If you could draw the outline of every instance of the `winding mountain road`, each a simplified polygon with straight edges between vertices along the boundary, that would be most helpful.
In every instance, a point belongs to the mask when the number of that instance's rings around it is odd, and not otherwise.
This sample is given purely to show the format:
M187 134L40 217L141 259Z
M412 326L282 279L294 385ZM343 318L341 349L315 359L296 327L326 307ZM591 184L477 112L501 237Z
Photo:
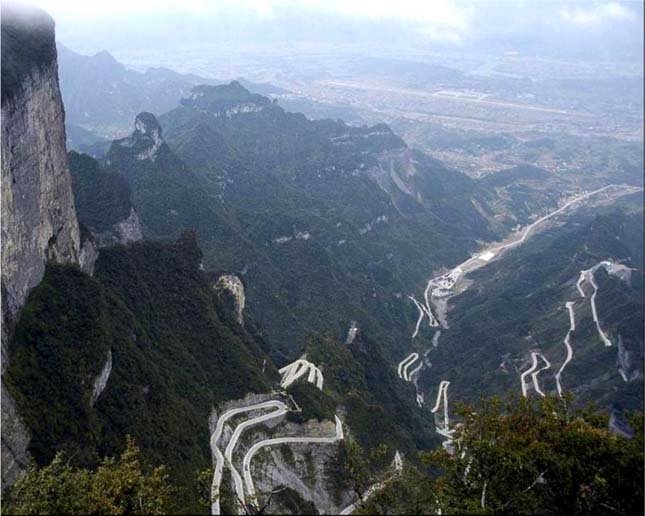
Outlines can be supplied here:
M428 323L430 327L436 327L440 325L438 321L433 314L431 308L421 303L413 296L408 296L409 299L412 300L419 311L419 315L412 338L415 338L418 334L422 322L425 317L429 318L428 319Z
M406 381L410 381L407 371L410 366L419 358L419 353L413 352L400 362L397 369L398 376Z
M535 391L543 397L545 397L544 393L541 389L539 385L538 378L539 373L551 367L550 363L542 353L538 353L539 357L541 358L545 365L540 369L532 373L532 378L533 384Z
M217 445L222 433L224 426L229 419L239 414L246 412L261 410L269 408L276 409L272 412L265 415L265 421L274 417L278 417L287 412L287 407L283 402L276 400L271 400L265 402L229 410L225 412L218 418L215 430L211 436L210 443L212 455L216 458L216 463L211 488L211 514L216 515L220 515L220 507L219 494L225 458ZM243 429L238 432L232 447L227 446L227 452L229 452L226 458L229 463L232 452ZM238 489L238 485L236 481L236 492ZM236 470L232 469L235 473L239 477ZM256 424L260 422L256 420Z
M561 384L561 375L565 368L571 360L573 356L573 351L570 342L571 333L576 329L574 307L575 303L569 300L565 305L569 313L570 327L565 337L564 342L567 352L566 358L562 365L555 375L556 385L559 396L562 396L563 392Z
M526 380L526 376L533 373L533 371L537 368L538 362L536 353L532 353L531 357L532 359L532 363L531 367L522 373L520 377L521 381L521 388L523 397L527 397L528 393L527 392Z
M210 445L212 454L215 460L215 465L211 487L211 514L220 515L220 488L225 462L230 470L236 497L243 507L246 507L244 485L246 484L249 495L255 498L255 491L250 473L250 462L254 454L262 447L276 444L293 443L320 443L333 442L343 438L343 432L341 420L336 415L336 436L328 438L306 437L286 437L263 440L253 445L244 457L243 464L244 481L233 463L233 454L244 431L253 426L284 416L290 410L284 402L277 400L271 400L263 402L231 409L226 411L218 418L216 427L210 438ZM307 375L307 381L315 385L319 389L323 389L323 376L320 369L303 357L284 367L279 370L282 375L281 387L286 388L298 379ZM258 415L240 423L236 426L223 453L218 446L225 425L233 417L243 413L261 411L272 409L264 414Z
M283 376L281 382L281 387L286 388L288 387L299 378L308 373L307 380L309 382L315 384L318 389L322 390L323 386L323 377L322 373L317 366L307 360L303 357L279 369L279 373Z
M440 382L439 387L437 394L435 406L431 410L432 413L436 413L440 406L443 400L444 412L444 416L443 427L447 429L449 426L448 398L447 392L450 382L445 380Z
M473 271L490 263L504 251L524 243L531 233L540 225L563 212L570 207L577 203L611 189L621 189L625 191L621 195L641 191L642 188L626 185L610 184L596 190L579 195L568 201L559 208L541 217L527 226L518 234L514 237L510 235L511 241L500 245L493 245L477 252L465 261L448 272L429 280L424 293L425 304L421 304L412 296L408 296L416 305L420 313L412 338L418 335L421 321L426 315L429 319L430 325L436 328L439 324L432 312L431 294L433 286L438 287L437 293L444 297L448 296L458 279Z
M532 352L531 355L532 362L531 367L522 373L520 377L521 379L521 388L523 397L528 397L526 376L531 375L531 377L534 389L537 393L544 397L545 395L539 386L538 377L539 373L551 367L550 363L544 356L544 355L538 352ZM545 365L541 368L537 369L539 361L541 358Z
M597 328L598 333L606 347L612 346L612 342L607 336L601 328L599 320L595 301L598 290L598 287L595 281L594 275L595 269L590 272L588 277L591 285L594 290L591 296L590 301L592 312L592 316ZM607 262L602 262L602 266Z
M254 499L256 495L254 483L250 472L251 466L251 462L256 453L265 447L283 444L292 444L296 443L305 444L324 444L333 443L338 441L344 439L344 435L341 421L338 416L335 416L336 432L334 436L330 437L283 437L267 439L254 444L245 455L243 461L243 468L244 482L246 486L246 491L250 498ZM241 501L245 503L244 493L242 493Z

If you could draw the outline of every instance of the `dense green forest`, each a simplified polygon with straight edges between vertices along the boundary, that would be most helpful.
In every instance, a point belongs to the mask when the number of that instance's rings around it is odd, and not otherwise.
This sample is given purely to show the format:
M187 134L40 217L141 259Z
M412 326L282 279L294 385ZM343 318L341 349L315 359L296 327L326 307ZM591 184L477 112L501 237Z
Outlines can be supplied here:
M570 409L571 399L548 398L537 401L481 399L475 406L459 405L457 412L457 422L450 449L438 447L405 464L402 470L383 473L387 468L389 446L384 444L369 453L351 439L342 446L338 482L361 497L355 514L552 514L640 514L643 496L643 414L635 411L628 416L636 434L631 439L607 431L607 415L591 406L575 410ZM153 468L146 462L134 442L130 438L124 451L118 458L104 458L94 469L71 466L65 455L59 452L45 467L33 466L15 487L10 498L2 501L7 514L79 513L112 514L170 514L177 510L182 486L173 485L163 465ZM315 513L315 508L302 500L294 490L280 490L278 495L299 513ZM209 499L202 499L200 512L206 512ZM378 482L382 487L368 495L370 486ZM208 470L204 478L206 485L210 478Z
M643 412L630 412L629 420L636 433L631 439L607 431L608 416L593 407L571 410L571 399L547 398L536 401L522 399L502 402L499 398L489 398L472 405L460 404L450 453L442 448L422 454L423 468L405 467L401 473L387 478L383 489L360 504L357 514L534 514L641 514L643 499Z
M15 398L32 435L29 449L38 465L49 464L57 451L65 452L76 464L91 467L103 456L117 454L124 444L123 435L133 435L149 462L166 464L173 480L184 486L192 485L195 471L210 464L208 417L212 409L223 401L242 397L249 392L266 392L276 372L266 354L261 337L251 335L235 322L234 316L220 301L200 266L202 256L193 233L186 233L175 243L144 242L102 250L92 278L73 266L49 265L42 283L31 292L17 327L11 349L11 361L3 381ZM92 405L93 382L106 362L109 352L112 357L112 369L107 386ZM265 375L260 372L265 359Z

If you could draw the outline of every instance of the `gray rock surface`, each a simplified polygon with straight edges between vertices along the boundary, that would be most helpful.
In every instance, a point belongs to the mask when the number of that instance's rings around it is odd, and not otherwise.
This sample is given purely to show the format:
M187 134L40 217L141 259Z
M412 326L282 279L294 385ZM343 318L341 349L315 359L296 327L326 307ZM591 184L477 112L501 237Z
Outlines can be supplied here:
M112 367L112 353L111 348L108 352L108 356L104 365L100 373L94 381L93 392L90 403L91 407L95 404L101 394L104 390L106 386L111 373Z
M12 485L17 479L22 471L27 468L29 460L27 450L30 439L29 431L21 419L17 411L14 401L4 386L1 391L1 402L2 406L1 417L2 436L1 445L2 481L2 488Z
M128 217L114 224L110 230L99 233L91 233L99 248L110 246L118 244L126 245L143 239L143 233L139 218L136 210L132 208Z
M1 131L2 135L2 283L5 290L4 302L10 314L15 314L23 304L28 293L42 278L46 260L51 259L62 262L78 263L80 240L78 224L76 219L65 145L64 114L58 83L55 54L48 66L25 70L13 96L6 98L3 90ZM4 31L21 30L13 16L3 11L2 24L2 73L5 74L5 53L25 51L12 48L14 43ZM51 45L54 45L53 21L49 19L51 26Z
M227 292L232 297L233 305L236 315L237 322L241 325L244 325L243 312L245 305L245 298L244 285L238 276L227 274L219 277L215 284L215 288L218 293Z
M265 504L270 493L281 486L286 486L297 492L304 500L314 504L320 514L336 514L351 501L351 493L339 491L334 480L337 476L339 443L333 444L287 444L268 447L260 451L251 463L251 467L261 505ZM331 421L320 422L311 420L302 425L293 423L282 424L279 429L273 432L272 437L293 436L327 437L335 435L335 424ZM268 507L268 513L281 513L288 508L275 506ZM260 440L259 436L255 436L255 441Z
M81 268L85 273L89 275L93 275L94 269L94 265L98 257L99 251L96 244L94 240L88 239L84 239L82 242L80 251L79 256L79 264Z
M13 326L30 290L42 280L47 260L80 264L80 234L75 212L65 144L64 112L59 89L53 19L39 9L2 4L2 59L1 180L2 184L1 237L2 242L1 275L3 305L2 358L2 372L6 370L8 354L7 348ZM2 488L12 484L28 462L27 451L29 435L16 410L15 404L7 390L2 388Z

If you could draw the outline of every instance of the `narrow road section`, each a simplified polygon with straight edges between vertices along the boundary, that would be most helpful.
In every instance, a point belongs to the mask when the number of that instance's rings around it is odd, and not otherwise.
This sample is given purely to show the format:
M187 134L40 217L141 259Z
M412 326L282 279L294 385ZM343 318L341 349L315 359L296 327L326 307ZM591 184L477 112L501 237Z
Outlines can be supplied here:
M565 368L571 360L573 356L573 350L570 343L571 333L576 329L574 307L575 303L569 300L565 305L569 313L570 327L565 337L564 342L567 352L565 360L555 376L557 390L560 397L563 395L563 390L561 384L561 375Z
M416 361L419 359L419 353L413 352L400 362L397 369L398 376L406 381L410 381L410 376L408 372L409 367Z
M212 454L215 458L216 463L211 488L211 514L216 515L220 515L220 487L223 471L225 458L217 444L221 436L224 426L229 419L239 414L246 412L268 409L275 409L269 414L273 417L278 417L287 411L287 407L283 402L276 400L272 400L256 404L229 410L225 412L218 418L215 430L211 436L210 445Z
M416 395L415 399L419 407L422 407L424 403L424 398L423 394L419 392L417 381L418 379L417 374L420 372L424 365L423 360L421 360L419 354L415 352L413 352L400 362L397 369L398 376L405 381L413 383L416 391ZM418 364L410 371L410 367L418 360Z
M279 372L282 376L281 387L286 388L288 387L299 378L307 374L307 381L316 385L318 389L322 390L323 386L323 377L322 373L317 366L316 366L303 357L280 369Z
M256 453L265 447L283 444L323 444L334 443L344 439L342 423L338 416L335 416L336 428L335 436L329 437L283 437L267 439L254 444L245 455L243 461L243 472L246 491L250 499L249 502L257 506L255 488L251 473L251 462ZM244 506L245 500L243 492L240 499Z
M532 362L530 368L523 372L520 377L521 381L521 389L523 397L528 397L528 390L526 378L530 373L534 390L543 397L546 396L539 385L538 378L539 373L551 367L550 363L542 353L536 352L531 352L531 358ZM544 364L543 368L537 369L540 358Z

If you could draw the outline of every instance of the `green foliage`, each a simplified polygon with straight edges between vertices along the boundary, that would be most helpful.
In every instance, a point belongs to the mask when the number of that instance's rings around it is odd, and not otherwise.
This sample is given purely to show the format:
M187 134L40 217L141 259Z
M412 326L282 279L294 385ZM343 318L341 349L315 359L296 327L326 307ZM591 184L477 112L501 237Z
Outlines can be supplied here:
M569 408L571 399L544 398L538 401L525 400L503 402L496 398L487 398L476 407L461 404L457 410L460 423L456 424L452 451L440 448L421 454L425 469L413 468L407 460L402 473L379 480L383 487L358 504L356 514L480 514L638 514L643 505L643 413L632 413L628 416L636 435L630 440L607 431L607 415L591 407L573 411ZM364 486L373 485L376 479L369 476L360 454L350 442L346 447L346 474L351 482Z
M333 421L336 410L336 404L332 398L323 391L319 390L314 384L306 381L299 381L289 386L287 392L293 397L297 404L302 410L301 412L289 412L287 417L291 421L299 423L303 423L314 418L318 421L329 420Z
M80 223L88 228L93 232L102 232L111 229L113 225L127 218L132 208L130 190L122 175L100 169L98 162L88 155L71 152L68 155L76 213Z
M345 345L330 335L316 335L308 339L305 350L309 359L322 368L325 379L325 391L344 409L345 419L358 443L370 452L386 441L393 448L411 454L414 450L426 448L437 442L430 430L429 412L420 412L414 401L414 391L411 385L400 380L391 364L384 357L381 347L360 333L350 345Z
M201 256L193 235L186 234L174 245L149 242L103 249L95 267L95 277L91 278L70 266L48 265L43 282L32 291L22 312L10 350L11 358L5 379L32 434L30 451L39 465L49 464L57 450L64 450L74 465L94 466L98 456L117 454L121 451L123 436L129 433L137 440L147 461L167 464L173 481L184 487L182 509L191 510L196 499L194 473L210 464L208 417L213 407L224 400L239 398L250 392L266 392L276 371L255 339L241 327L224 316L225 311L206 276L199 268ZM94 405L90 404L94 380L105 362L108 350L112 352L113 366L105 389ZM264 360L266 374L261 373Z
M107 312L107 302L100 284L76 268L48 264L42 282L31 292L15 331L15 338L11 348L11 361L3 381L17 399L21 413L32 433L30 450L40 465L49 463L58 449L63 450L84 465L93 460L93 451L98 439L98 422L96 413L90 405L93 379L99 374L110 347L112 329Z
M390 455L387 445L381 444L377 447L367 452L361 447L359 443L352 439L346 439L341 446L340 461L342 482L345 488L353 492L361 501L365 497L369 488L374 484L378 482L378 472L386 466L388 457Z
M211 498L211 489L214 472L213 467L207 467L197 472L196 479L198 494L198 502L204 510L210 510L212 501Z
M115 142L109 154L110 167L128 177L143 224L151 234L163 236L187 227L196 229L203 246L205 266L223 270L246 270L248 307L272 346L274 358L292 358L310 331L333 331L338 335L345 334L348 314L357 320L364 331L380 341L386 354L399 354L401 339L408 336L417 316L413 306L400 295L422 285L428 270L463 258L476 244L474 239L492 236L491 228L470 200L483 201L491 192L464 176L421 154L412 153L419 172L413 175L403 168L395 171L412 183L419 196L405 194L393 184L383 190L366 172L377 165L377 156L386 151L403 151L406 144L386 126L350 127L339 121L306 119L302 114L287 113L264 97L251 94L235 82L227 86L201 86L178 108L160 117L166 139L176 155L160 150L154 162L135 160L133 149ZM226 110L248 102L257 106L259 111L230 115ZM297 233L307 231L312 238L299 241ZM285 243L275 242L281 237L292 238Z
M642 214L600 213L595 209L573 216L568 224L536 234L526 246L519 247L497 261L469 275L476 285L451 300L454 305L450 312L450 330L442 332L439 345L428 357L432 364L431 374L422 375L420 384L425 390L436 393L438 378L451 380L450 398L473 402L483 395L489 396L510 391L519 392L519 373L528 367L529 349L538 346L557 372L566 356L563 340L569 327L569 319L565 304L569 299L575 302L576 330L570 335L574 356L563 373L561 383L565 391L576 389L576 403L594 400L602 407L617 404L630 409L642 406L643 382L625 382L615 370L609 372L616 360L616 347L604 347L598 336L589 303L590 289L585 300L580 297L575 286L581 270L590 268L602 260L611 259L642 271ZM640 276L635 271L629 284L598 269L595 276L599 287L596 302L603 330L632 357L632 372L642 372L643 340L643 295ZM546 392L557 392L553 375L540 375L541 388Z
M601 513L636 514L643 506L643 442L642 423L634 439L627 439L606 430L606 419L587 411L573 412L567 409L568 402L560 399L547 398L534 402L523 399L518 402L503 403L496 398L484 400L480 407L462 406L457 410L462 423L456 426L454 455L448 455L442 448L425 456L427 466L441 469L441 475L432 481L432 488L444 513L492 513L597 514Z
M428 477L416 468L407 464L399 474L390 474L385 480L385 489L378 490L358 504L357 509L352 513L357 515L382 514L407 514L411 515L426 514L439 514L440 508L432 483Z
M129 436L126 448L118 459L105 457L95 471L71 466L62 452L57 453L51 463L43 467L32 466L17 482L13 488L7 510L7 514L172 514L176 509L174 502L177 490L171 485L164 465L151 469L143 461L140 450Z

